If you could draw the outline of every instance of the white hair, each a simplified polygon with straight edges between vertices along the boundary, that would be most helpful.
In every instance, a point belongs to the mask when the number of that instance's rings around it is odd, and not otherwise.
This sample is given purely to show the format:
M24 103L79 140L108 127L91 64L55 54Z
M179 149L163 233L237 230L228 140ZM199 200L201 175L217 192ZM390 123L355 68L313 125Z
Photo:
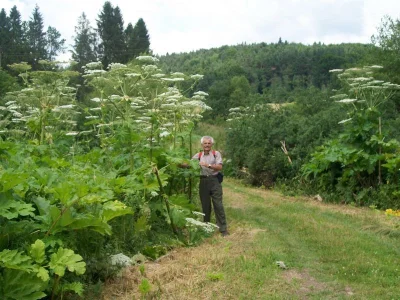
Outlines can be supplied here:
M210 140L212 144L214 144L214 140L213 137L209 136L203 136L200 141L201 141L201 144L203 144L203 141L206 140Z

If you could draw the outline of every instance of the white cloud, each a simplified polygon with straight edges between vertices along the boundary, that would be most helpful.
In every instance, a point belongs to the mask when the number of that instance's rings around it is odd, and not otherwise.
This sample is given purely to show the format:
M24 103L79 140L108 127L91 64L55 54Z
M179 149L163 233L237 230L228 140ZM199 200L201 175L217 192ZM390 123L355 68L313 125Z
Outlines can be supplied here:
M393 12L400 12L400 0L290 0L204 0L200 1L186 0L176 0L124 1L110 1L115 6L119 6L123 15L125 26L130 22L134 25L140 17L145 21L150 36L151 48L158 54L189 51L242 43L277 42L279 37L290 42L298 42L309 44L316 42L331 43L354 42L368 43L385 14L398 18ZM84 11L91 22L92 26L96 27L96 19L105 1L101 0L3 0L0 6L8 12L14 4L21 13L23 20L28 20L37 3L43 16L46 28L50 25L58 29L69 45L73 44L74 29L77 24L77 19Z

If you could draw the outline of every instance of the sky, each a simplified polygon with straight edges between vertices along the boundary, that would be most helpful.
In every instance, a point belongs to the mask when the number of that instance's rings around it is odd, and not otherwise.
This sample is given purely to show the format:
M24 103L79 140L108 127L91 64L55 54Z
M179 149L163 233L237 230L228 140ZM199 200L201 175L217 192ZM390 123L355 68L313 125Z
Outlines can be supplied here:
M333 44L353 42L370 43L372 35L377 33L377 28L386 14L395 19L400 18L400 0L196 0L112 0L112 5L121 9L125 27L130 23L134 26L140 17L144 20L150 36L150 46L154 54L161 55L207 49L228 45L262 43L276 43L280 38L284 41L308 44L319 42L326 44ZM66 45L71 48L78 18L84 11L92 25L96 28L96 20L106 0L2 0L0 5L8 14L12 6L16 5L24 21L28 21L36 4L43 16L45 28L49 26L55 27L66 40ZM67 59L70 54L63 54L62 58Z

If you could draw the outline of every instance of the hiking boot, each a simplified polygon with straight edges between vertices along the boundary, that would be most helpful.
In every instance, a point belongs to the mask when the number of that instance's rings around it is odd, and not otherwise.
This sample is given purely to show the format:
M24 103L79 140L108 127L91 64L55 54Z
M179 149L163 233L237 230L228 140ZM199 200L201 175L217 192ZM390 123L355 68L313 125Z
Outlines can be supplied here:
M221 231L221 236L224 237L228 236L229 234L229 232L227 231L223 231L222 233Z

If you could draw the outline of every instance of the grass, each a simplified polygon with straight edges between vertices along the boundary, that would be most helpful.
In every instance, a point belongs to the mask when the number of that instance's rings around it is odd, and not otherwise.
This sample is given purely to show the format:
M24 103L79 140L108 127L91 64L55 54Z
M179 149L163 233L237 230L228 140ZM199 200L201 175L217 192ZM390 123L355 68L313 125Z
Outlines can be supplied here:
M285 197L275 192L247 187L232 179L227 179L224 183L224 197L231 235L223 238L217 234L198 247L175 249L158 261L147 263L145 277L140 273L139 266L127 269L123 277L106 285L102 299L140 299L144 297L139 288L144 279L148 280L151 290L146 294L145 299L399 299L400 265L400 218L387 218L382 212L345 206L331 205L309 199ZM276 265L276 261L283 261L288 268L283 270Z

